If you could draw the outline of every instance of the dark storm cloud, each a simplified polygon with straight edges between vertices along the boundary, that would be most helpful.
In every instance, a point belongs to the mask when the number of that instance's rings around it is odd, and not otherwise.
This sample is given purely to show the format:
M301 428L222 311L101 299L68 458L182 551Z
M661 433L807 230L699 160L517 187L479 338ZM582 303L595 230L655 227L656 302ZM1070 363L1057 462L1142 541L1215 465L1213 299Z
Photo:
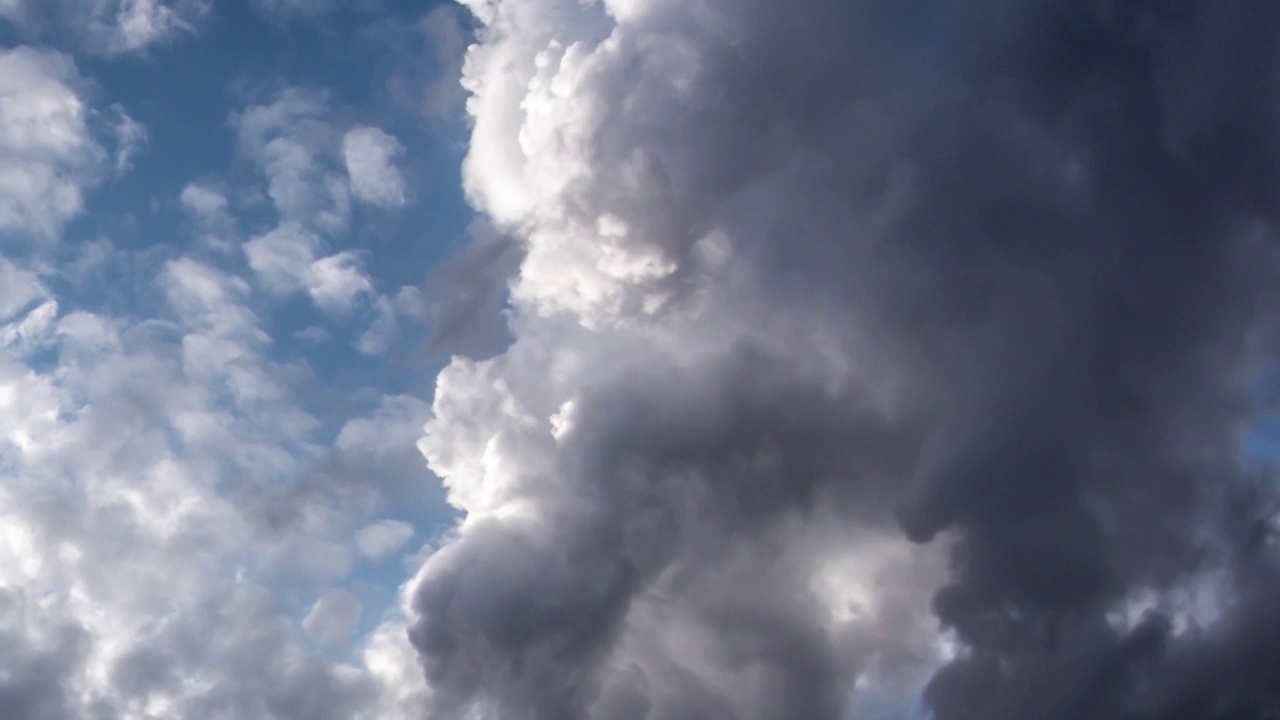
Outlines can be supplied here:
M600 10L535 0L476 5L489 27L467 66L476 126L467 173L474 201L526 244L513 289L512 348L483 364L458 360L442 377L423 449L468 519L420 575L413 637L442 710L509 718L841 718L867 682L889 685L936 666L923 696L937 718L1254 718L1280 709L1280 633L1264 607L1280 590L1274 537L1274 479L1242 463L1240 437L1256 407L1248 386L1274 359L1276 314L1280 11L1267 3L832 2L610 3L617 22L603 41ZM818 579L847 557L886 558L835 596L857 609L841 615ZM912 604L924 596L954 648L947 652ZM948 553L947 570L931 565L931 549ZM887 536L919 544L889 552Z

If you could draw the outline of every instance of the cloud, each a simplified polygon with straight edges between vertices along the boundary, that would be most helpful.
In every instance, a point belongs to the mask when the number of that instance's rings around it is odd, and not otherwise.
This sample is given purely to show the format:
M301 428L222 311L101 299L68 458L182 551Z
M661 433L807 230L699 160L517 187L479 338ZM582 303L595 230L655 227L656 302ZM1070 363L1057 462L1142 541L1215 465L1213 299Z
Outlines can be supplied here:
M244 250L250 266L268 291L278 294L287 294L298 291L305 291L320 309L328 313L343 314L350 312L359 298L372 293L372 282L359 266L358 258L349 250L318 258L323 242L317 236L294 224L285 224L245 243Z
M135 156L145 147L147 140L147 131L145 127L127 114L121 106L117 105L111 108L115 116L114 131L116 138L115 163L115 171L118 176L132 170Z
M46 292L36 273L18 267L8 260L0 258L0 322L9 320L19 311L27 307L35 300L44 296Z
M399 623L401 642L383 636L355 637L364 604L348 591L334 588L345 580L358 529L379 527L365 543L376 555L404 542L398 522L381 520L388 498L403 496L405 478L384 478L387 467L426 473L411 458L426 404L406 397L389 397L373 411L348 418L335 444L326 444L322 424L300 407L295 392L304 369L271 359L272 343L248 282L204 261L140 257L155 285L141 291L160 300L149 317L116 316L62 308L40 275L11 260L0 262L0 453L7 480L0 489L0 664L15 669L0 678L0 708L15 717L50 718L177 716L187 718L349 718L364 715L407 718L422 681L401 681L405 669L395 663L412 658L395 612L384 618L383 634ZM353 641L353 665L313 650L316 641L336 646ZM317 598L309 610L290 607L289 597Z
M471 29L466 11L457 5L441 3L431 6L416 23L408 24L387 20L371 23L363 32L363 39L389 56L392 62L386 77L387 88L393 100L432 123L456 121L462 113L465 95L461 82L463 59L471 39Z
M505 313L509 300L509 286L521 261L522 249L515 239L498 231L487 223L477 220L469 229L470 243L460 251L433 267L426 288L426 308L431 329L431 346L433 350L449 355L457 354L472 357L488 357L505 348L509 341Z
M134 52L152 45L169 40L180 33L192 33L199 22L210 12L211 3L205 0L121 0L113 2L98 0L92 11L96 16L90 30L103 50L111 54Z
M316 601L311 610L303 621L303 625L310 634L326 645L337 647L347 642L359 620L363 607L358 597L348 591L337 589L328 590Z
M267 179L267 193L283 221L295 223L333 234L346 228L350 210L347 187L333 156L336 151L337 131L326 121L330 110L327 99L323 94L288 88L279 93L267 104L253 105L232 116L231 123L236 130L243 150L260 165Z
M594 4L479 0L467 4L484 26L463 67L472 130L464 174L469 199L524 249L511 281L510 347L486 360L458 357L440 374L421 449L462 517L451 538L427 558L411 590L412 638L430 687L431 714L543 718L843 718L856 706L908 717L920 696L934 718L1260 717L1280 704L1266 661L1280 643L1265 601L1280 589L1275 540L1276 485L1241 461L1239 435L1255 415L1250 379L1274 361L1276 312L1277 50L1269 32L1276 13L1262 3L1176 12L1160 4L979 3L958 9L940 4L613 1Z
M384 207L400 206L406 204L406 194L404 180L394 162L403 152L403 146L393 137L375 127L358 127L350 130L344 135L342 151L353 194L359 199L371 204Z
M372 283L359 266L358 258L352 252L342 252L315 261L308 267L305 280L309 294L320 308L330 313L343 313L351 310L358 298L372 292Z
M56 237L64 224L82 211L84 190L97 182L106 152L93 136L88 120L91 110L79 91L82 82L69 58L55 52L18 47L0 53L0 232L47 241Z
M145 51L149 48L196 32L211 11L212 0L5 0L0 6L0 15L16 23L20 30L35 39L50 37L61 39L69 34L75 41L72 51L111 56Z
M464 26L465 17L455 6L440 4L428 11L418 23L418 28L431 49L435 65L433 81L428 84L423 95L421 106L423 112L430 118L448 118L458 112L465 100L461 84L462 64L470 34Z
M356 546L362 556L374 562L380 561L401 549L415 534L412 525L401 521L389 520L382 520L360 529L355 536Z

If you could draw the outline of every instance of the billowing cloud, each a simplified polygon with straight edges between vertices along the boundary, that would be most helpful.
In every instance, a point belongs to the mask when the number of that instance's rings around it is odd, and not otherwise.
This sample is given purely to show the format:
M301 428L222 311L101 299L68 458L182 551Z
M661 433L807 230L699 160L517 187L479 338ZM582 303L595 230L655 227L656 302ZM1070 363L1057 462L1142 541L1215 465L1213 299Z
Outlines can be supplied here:
M935 718L1260 718L1280 705L1275 667L1280 631L1267 602L1279 592L1275 480L1242 457L1240 437L1256 413L1253 381L1275 361L1277 293L1277 12L1263 2L1178 8L1162 3L933 3L611 0L477 0L467 3L484 26L464 65L473 127L464 177L471 201L525 250L511 281L510 348L488 360L458 358L438 377L433 416L419 445L463 517L452 539L428 557L411 591L412 639L431 689L432 716L645 719L906 717L920 698Z

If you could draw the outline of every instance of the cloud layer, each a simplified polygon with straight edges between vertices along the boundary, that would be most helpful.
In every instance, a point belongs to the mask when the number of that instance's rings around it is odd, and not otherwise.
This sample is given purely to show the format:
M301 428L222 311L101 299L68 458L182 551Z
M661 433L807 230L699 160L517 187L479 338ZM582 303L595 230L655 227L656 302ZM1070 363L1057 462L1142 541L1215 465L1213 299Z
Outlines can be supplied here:
M420 446L463 517L455 538L428 558L413 589L413 641L432 687L433 717L668 719L909 717L919 696L935 718L1260 718L1280 704L1275 671L1280 634L1266 601L1280 590L1274 535L1275 477L1242 451L1241 438L1259 410L1254 384L1274 363L1277 278L1277 14L1266 4L980 2L971 4L745 0L727 2L480 0L468 4L484 26L463 67L473 127L464 178L472 202L524 248L511 283L510 348L489 360L456 359L438 378L433 417Z

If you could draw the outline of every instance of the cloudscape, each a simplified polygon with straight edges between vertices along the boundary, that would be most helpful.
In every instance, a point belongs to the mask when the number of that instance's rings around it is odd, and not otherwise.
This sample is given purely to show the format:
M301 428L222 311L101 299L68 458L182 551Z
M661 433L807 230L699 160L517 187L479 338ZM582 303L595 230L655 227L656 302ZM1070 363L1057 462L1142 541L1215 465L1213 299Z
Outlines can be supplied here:
M1280 8L1263 0L790 0L0 0L0 720L1261 720L1280 717Z

